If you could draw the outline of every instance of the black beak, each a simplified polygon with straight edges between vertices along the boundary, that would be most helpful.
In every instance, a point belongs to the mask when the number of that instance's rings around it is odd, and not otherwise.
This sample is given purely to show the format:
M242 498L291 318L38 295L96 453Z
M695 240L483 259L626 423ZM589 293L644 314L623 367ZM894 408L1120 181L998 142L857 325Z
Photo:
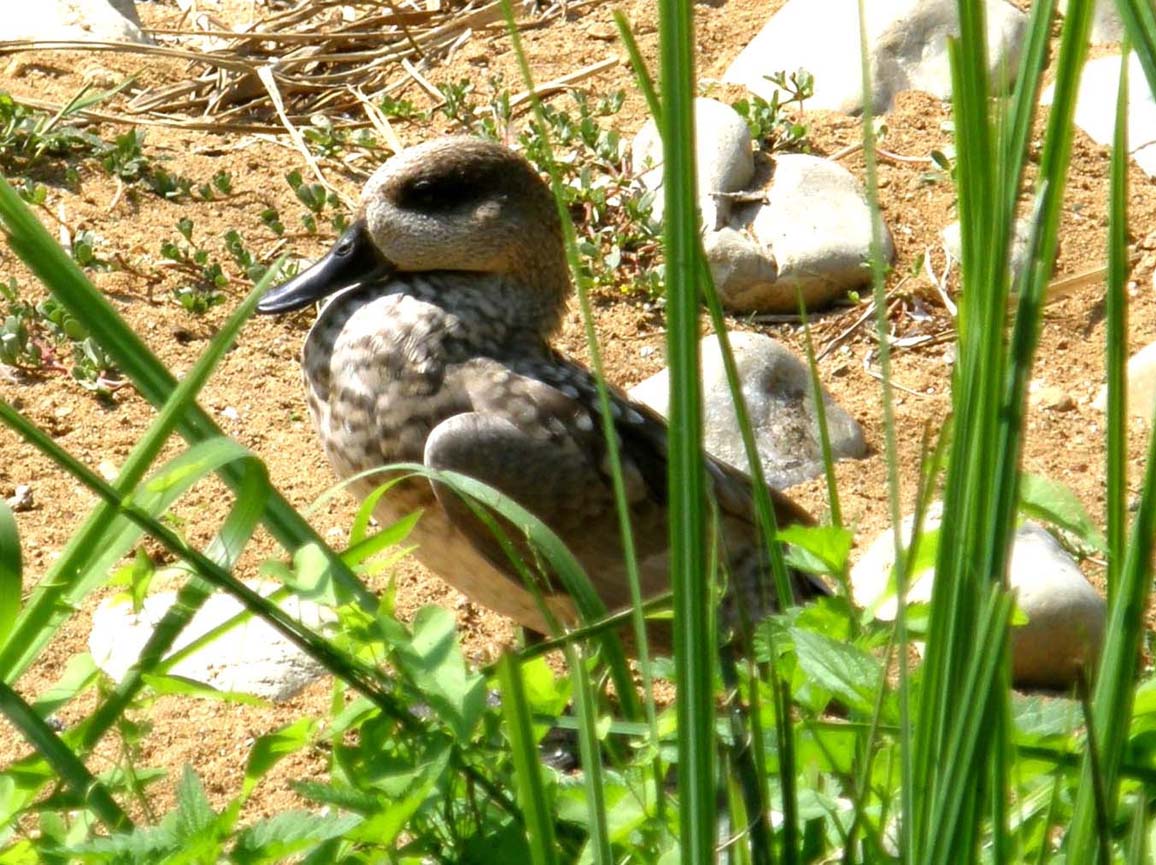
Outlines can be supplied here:
M393 264L381 255L368 233L365 220L359 219L348 227L328 253L309 268L288 281L269 290L258 304L257 311L268 315L297 310L336 292L386 276L395 269Z

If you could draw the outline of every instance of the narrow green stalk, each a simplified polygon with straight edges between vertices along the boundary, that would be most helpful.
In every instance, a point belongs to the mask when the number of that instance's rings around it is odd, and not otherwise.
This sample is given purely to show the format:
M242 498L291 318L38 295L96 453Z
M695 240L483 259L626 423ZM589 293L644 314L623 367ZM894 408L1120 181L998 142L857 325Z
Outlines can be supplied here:
M520 670L516 659L507 653L498 663L498 673L502 696L502 708L514 766L518 792L518 800L523 814L530 850L530 858L533 865L554 865L557 861L557 845L554 835L552 814L547 799L527 702Z
M1108 556L1107 581L1109 600L1113 597L1118 585L1126 548L1127 518L1127 397L1126 368L1128 348L1128 303L1126 284L1129 273L1127 200L1128 196L1128 146L1127 125L1129 44L1126 38L1122 50L1113 147L1110 171L1108 246L1108 273L1105 304L1107 405L1106 409L1107 491L1106 507Z
M1067 841L1070 861L1093 847L1096 831L1094 782L1103 784L1107 812L1114 815L1119 792L1119 772L1129 732L1125 719L1131 718L1135 694L1135 679L1152 579L1151 559L1156 529L1156 435L1151 435L1140 499L1125 556L1109 601L1109 611L1104 644L1093 697L1093 712L1100 765L1098 773L1087 759L1084 765L1071 828ZM1115 247L1127 233L1117 222L1123 214L1117 197L1124 196L1125 168L1113 164L1109 235ZM1121 120L1121 102L1118 106L1113 162L1123 162L1126 158L1126 145L1123 136L1125 125ZM1124 290L1122 284L1110 286L1109 292ZM1114 274L1120 280L1126 279L1126 269ZM1119 249L1113 249L1109 258L1122 254ZM1121 93L1126 93L1126 84L1122 75Z
M85 323L87 329L150 404L159 409L168 399L177 385L175 378L119 316L109 302L91 284L68 255L59 246L6 181L0 178L0 225L11 248L74 316ZM364 587L300 515L274 490L267 506L264 521L273 536L287 549L293 550L310 543L316 544L328 557L335 581L341 591L370 611L377 608L377 598ZM222 435L222 431L204 411L195 406L177 423L178 432L191 443ZM222 468L222 479L233 488L244 480L235 465Z
M661 88L664 98L661 127L663 135L668 333L667 356L670 371L669 488L670 567L675 606L674 627L678 697L680 832L681 861L686 865L713 864L717 826L715 784L713 658L710 623L711 587L703 577L707 567L704 509L705 481L702 459L702 423L698 355L698 300L697 272L698 230L694 154L694 67L693 8L687 0L659 0Z
M887 319L886 282L886 263L883 257L883 237L877 190L878 177L873 109L871 98L873 92L865 18L865 0L858 1L862 91L864 95L862 122L863 149L865 166L865 186L872 218L871 269L879 358L884 429L884 446L887 469L888 500L892 526L898 601L896 625L898 640L899 679L898 690L901 731L901 769L902 781L901 836L900 851L903 863L910 862L914 846L915 804L911 737L912 725L905 601L907 591L908 567L901 532L902 511L901 507L902 493L899 475L893 390L891 380L889 325Z
M549 126L535 89L533 76L523 46L510 0L502 0L502 7L512 47L518 60L520 70L531 97L531 104L542 133L543 150L556 206L561 223L568 267L574 280L599 401L599 419L608 451L611 477L625 564L632 597L634 635L643 685L645 709L651 730L652 746L658 750L657 714L654 704L653 687L637 557L633 537L628 500L621 468L621 455L618 435L614 427L614 418L590 302L588 281L583 275L573 221L563 202L562 183L557 167L548 133ZM619 695L624 701L624 707L633 714L639 710L632 693ZM660 781L659 768L656 764L656 781Z

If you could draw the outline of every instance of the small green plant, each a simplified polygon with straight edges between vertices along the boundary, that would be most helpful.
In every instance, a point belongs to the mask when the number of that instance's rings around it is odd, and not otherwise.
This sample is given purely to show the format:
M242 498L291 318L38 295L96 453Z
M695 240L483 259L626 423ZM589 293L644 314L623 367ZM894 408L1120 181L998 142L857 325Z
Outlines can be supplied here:
M254 284L260 281L269 268L260 262L245 245L242 237L237 231L231 229L225 234L224 239L226 249L233 258L237 265Z
M164 241L161 246L162 257L175 264L180 271L191 277L193 281L182 285L174 290L174 296L180 305L194 314L202 314L225 300L220 290L229 283L219 262L210 259L209 252L195 244L192 238L194 225L191 219L185 217L179 220L176 226L184 242Z
M378 105L379 109L389 118L401 120L409 120L424 119L426 114L415 107L411 101L406 99L396 99L387 94L383 96Z
M306 183L299 170L295 170L286 175L286 179L299 201L307 208L307 212L300 218L307 231L316 235L318 228L317 220L329 210L329 223L338 234L346 229L348 222L347 215L336 193L327 190L319 183ZM274 219L273 223L265 222L277 233L275 225L284 230L279 221Z
M280 218L279 211L274 207L270 207L263 210L261 214L261 221L272 233L278 237L284 236L285 231L285 227Z
M105 271L111 269L111 264L106 260L99 257L96 253L96 248L102 241L90 231L82 230L74 234L71 241L71 255L78 265L85 269Z
M9 94L0 91L0 166L13 173L25 171L39 163L43 157L61 158L78 155L88 155L99 152L105 145L99 137L72 125L62 123L59 117L35 110L15 101Z
M107 395L119 384L114 363L81 323L52 297L34 304L22 296L14 278L0 284L0 296L4 304L4 316L0 326L0 363L28 370L67 372L84 387L101 395Z
M746 120L753 139L767 151L802 150L807 149L808 126L799 120L806 100L814 95L814 77L803 68L788 74L783 70L766 77L776 88L770 101L757 95L732 103L732 107ZM791 105L795 107L794 112L787 112Z
M205 201L211 201L221 197L226 197L233 194L233 183L231 175L226 171L220 169L214 176L210 182L201 184L197 191L200 198Z

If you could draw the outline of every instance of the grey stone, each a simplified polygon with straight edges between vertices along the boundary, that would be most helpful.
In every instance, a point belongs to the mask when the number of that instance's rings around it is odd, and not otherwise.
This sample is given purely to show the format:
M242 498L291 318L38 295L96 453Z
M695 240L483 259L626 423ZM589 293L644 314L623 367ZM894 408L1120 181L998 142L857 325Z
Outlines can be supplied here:
M1109 44L1121 42L1125 34L1125 27L1117 9L1115 0L1096 0L1094 6L1090 37L1091 44L1096 45ZM1062 14L1066 14L1069 0L1060 0L1057 7Z
M729 335L761 462L768 482L780 490L822 474L823 466L808 367L781 344L762 334L732 331ZM730 393L716 335L705 336L700 345L704 406L705 446L709 454L744 470L748 463ZM824 393L828 430L835 459L862 457L867 450L859 423ZM632 388L629 394L666 417L669 409L669 371L664 369Z
M1025 216L1016 220L1010 254L1009 269L1014 277L1019 273L1027 261L1029 254L1033 221ZM941 239L946 252L953 263L958 263L962 258L961 222L955 221L941 231Z
M1074 122L1098 144L1110 145L1114 136L1115 117L1121 60L1119 54L1090 60L1086 63L1080 79ZM1137 56L1133 53L1129 58L1129 70L1128 139L1131 156L1146 174L1156 177L1156 104ZM1050 105L1054 98L1054 86L1049 85L1041 96L1041 104Z
M806 107L859 113L864 105L862 84L858 0L789 0L769 21L725 71L724 82L742 85L769 101L777 88L766 77L777 72L804 68L815 76L814 95ZM946 46L948 37L959 33L956 0L865 0L867 44L872 67L872 109L878 113L888 110L896 93L905 90L921 90L944 100L951 96L951 80ZM985 0L989 71L998 88L1006 87L1014 77L1027 16L1004 0Z
M709 230L725 224L730 211L726 197L718 194L744 190L754 177L753 145L747 122L729 106L716 100L700 97L695 100L697 194L704 226ZM652 214L657 220L663 213L663 156L661 137L652 118L645 124L632 141L631 150L632 164L644 186L656 193Z
M1016 530L1009 567L1009 585L1015 593L1017 605L1027 618L1027 623L1012 628L1012 669L1014 685L1021 688L1065 689L1072 686L1085 665L1094 666L1101 649L1107 606L1074 562L1046 530L1033 522L1025 522ZM888 589L894 563L893 533L889 528L876 537L851 570L851 588L857 605L872 610L877 618L889 621L895 618L897 605L894 591ZM907 595L909 602L930 602L933 568L928 568L912 576ZM924 533L939 528L942 517L942 504L935 503L924 518ZM910 543L913 516L906 517L900 528L904 544Z
M263 620L253 617L202 647L174 665L170 673L220 690L241 692L276 701L288 699L325 673L321 666ZM104 600L94 613L88 648L97 666L118 683L137 660L153 631L175 601L176 592L164 591L147 596L140 611L135 613L129 600L119 596ZM215 594L207 600L175 642L173 652L177 651L243 611L242 605L229 594ZM286 613L317 631L336 620L330 609L291 597L278 603ZM273 582L252 586L265 595L280 587Z
M147 43L151 41L143 32L132 0L37 0L27 3L13 3L4 16L0 16L0 41L17 40L52 41L101 41Z
M777 265L777 278L769 281L752 281L717 285L721 297L726 306L741 311L791 312L798 309L797 292L801 292L806 308L814 309L842 297L849 290L870 284L871 211L856 178L837 162L806 154L780 154L773 159L773 170L763 170L755 182L762 182L767 204L756 202L735 205L730 228L753 237L768 259ZM883 256L888 263L895 255L890 232L882 225Z

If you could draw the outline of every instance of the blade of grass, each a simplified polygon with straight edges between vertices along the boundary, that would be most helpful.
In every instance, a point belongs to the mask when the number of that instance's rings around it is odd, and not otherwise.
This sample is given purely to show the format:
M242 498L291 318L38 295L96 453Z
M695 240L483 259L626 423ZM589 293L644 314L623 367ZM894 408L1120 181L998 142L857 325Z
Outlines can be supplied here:
M548 133L549 128L522 43L510 0L502 0L502 7L508 31L524 82L531 96L531 104L542 135L543 148L550 177L551 187L561 223L568 267L574 281L599 402L599 420L607 449L620 537L632 601L634 634L643 684L645 710L651 729L652 746L657 750L658 744L657 724L649 659L649 649L642 607L641 585L617 434L589 298L589 286L582 267L573 222L565 205L561 179ZM637 702L632 700L624 706L629 712L638 713ZM656 787L661 790L661 776L656 763Z
M340 678L372 701L374 705L411 735L429 735L426 725L410 713L408 704L401 701L388 689L381 686L382 671L347 654L297 622L295 618L250 588L201 552L188 546L175 532L140 508L58 445L54 440L6 403L0 402L0 419L98 496L140 527L169 551L186 562L202 577L233 595L250 611L260 616L296 646L318 661L327 671ZM471 766L456 749L452 755L455 767L462 772L499 807L512 815L516 812L507 796L486 775Z
M862 132L865 169L865 187L872 217L871 272L881 376L881 391L884 427L884 447L887 470L888 501L892 527L898 600L896 625L899 674L898 695L901 725L901 786L900 853L903 863L912 861L916 823L911 713L905 600L907 591L909 560L905 553L901 531L902 517L893 387L891 381L889 328L887 318L886 279L882 227L878 198L876 139L871 95L873 91L872 74L869 58L865 0L857 2L860 54L860 72L863 95Z
M677 690L681 861L687 865L706 865L713 862L717 828L714 735L713 645L709 645L711 586L703 578L706 568L705 480L702 451L702 423L698 355L698 231L695 170L693 6L683 0L659 0L659 18L664 178L664 244L666 265L668 330L667 357L670 372L669 477L670 572L674 599L674 623Z
M103 784L94 777L83 763L40 716L5 683L0 682L0 711L37 751L46 759L57 775L72 791L78 800L91 810L109 831L131 829L132 821L116 802Z
M0 225L12 249L75 317L84 322L87 329L150 404L158 408L164 404L176 387L176 379L119 316L103 295L94 288L72 260L52 238L8 183L0 177ZM293 550L307 543L315 543L327 553L338 587L369 611L377 610L377 600L327 546L308 524L277 492L269 500L264 520L271 533L286 549ZM224 434L207 414L195 406L177 422L178 431L189 443ZM232 487L242 481L235 466L226 466L222 479Z
M1128 89L1128 42L1126 38L1121 51L1121 64L1112 155L1110 169L1108 245L1108 269L1105 301L1107 406L1106 411L1106 473L1107 495L1106 509L1108 557L1107 582L1109 601L1114 596L1125 557L1127 528L1127 393L1126 370L1128 346L1128 302L1126 284L1129 273L1128 240L1128 146L1127 123Z
M23 591L23 568L22 553L17 524L10 508L5 500L0 499L0 646L5 641L20 610L20 603Z
M59 562L42 581L8 639L4 639L4 629L0 628L0 678L13 682L40 652L65 616L78 603L80 598L105 578L104 563L111 564L123 554L140 533L123 531L116 541L112 540L117 530L115 511L109 504L100 504L93 512L80 531L74 535ZM115 482L115 488L124 495L139 483L172 434L179 420L187 411L251 314L260 297L278 274L283 260L279 260L227 320L197 363L175 389L148 430L129 455ZM173 499L171 494L160 507L165 508ZM186 478L184 488L191 484L192 478Z
M1152 579L1151 559L1156 528L1156 435L1150 435L1143 485L1125 557L1109 600L1109 613L1093 700L1093 717L1097 732L1096 743L1101 765L1098 774L1089 760L1085 760L1072 823L1067 840L1070 860L1079 855L1071 851L1090 851L1097 830L1093 783L1102 785L1108 813L1114 815L1119 791L1119 769L1128 737L1127 719L1131 718L1135 694L1135 679ZM1118 223L1126 214L1126 164L1126 120L1122 117L1126 107L1127 80L1126 69L1121 76L1113 157L1109 236L1111 240L1110 261L1124 252L1118 248L1127 234L1127 227ZM1113 266L1109 274L1120 281L1110 285L1109 292L1123 292L1127 273L1126 267L1118 271Z
M516 657L506 654L498 662L498 674L502 697L502 709L517 781L518 798L524 818L532 862L536 865L552 865L557 861L553 822L538 761L536 742L533 734L531 714L526 700L521 672Z

